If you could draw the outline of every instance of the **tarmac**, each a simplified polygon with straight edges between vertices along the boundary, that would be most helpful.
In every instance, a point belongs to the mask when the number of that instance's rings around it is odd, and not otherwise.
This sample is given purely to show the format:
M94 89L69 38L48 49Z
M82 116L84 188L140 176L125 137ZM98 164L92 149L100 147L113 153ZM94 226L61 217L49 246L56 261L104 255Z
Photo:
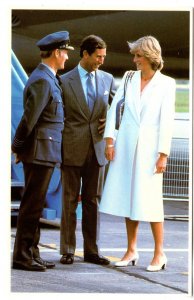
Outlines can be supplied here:
M114 262L120 260L124 253L126 248L126 237L125 222L123 218L102 214L100 216L99 246L100 254L109 258L112 264L106 266L101 266L89 263L83 262L83 240L81 230L81 220L77 220L77 228L76 232L77 244L75 256L75 260L73 265L62 265L59 261L61 256L59 252L60 242L60 237L59 222L51 223L49 226L46 221L42 219L40 249L42 259L54 261L57 266L53 269L47 269L46 272L31 272L11 269L10 274L10 288L9 297L14 299L17 298L26 297L26 292L30 296L36 296L36 299L47 299L56 297L56 299L64 298L64 293L68 294L68 298L77 296L85 299L93 294L97 297L105 298L132 297L145 298L146 296L151 297L175 297L188 297L193 295L192 257L191 240L192 233L189 212L188 201L164 201L165 216L164 229L165 234L164 243L164 249L168 259L167 268L159 272L149 272L145 270L152 258L153 252L153 241L149 222L140 222L138 237L138 250L140 258L136 266L132 266L116 268ZM12 254L16 227L12 224L11 233L11 258Z

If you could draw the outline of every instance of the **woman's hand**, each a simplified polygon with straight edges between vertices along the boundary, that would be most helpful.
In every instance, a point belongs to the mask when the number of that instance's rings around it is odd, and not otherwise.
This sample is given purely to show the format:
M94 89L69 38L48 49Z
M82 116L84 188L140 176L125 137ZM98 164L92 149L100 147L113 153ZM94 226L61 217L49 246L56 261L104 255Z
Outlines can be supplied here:
M156 169L155 174L165 173L164 172L166 171L167 161L167 155L162 153L159 153L159 157L157 161L156 162Z
M109 145L109 147L106 146L105 151L105 155L106 159L110 161L114 160L115 154L115 152L114 145Z
M112 161L114 159L115 155L115 150L113 142L113 139L111 138L106 138L106 143L105 152L105 156L107 160Z

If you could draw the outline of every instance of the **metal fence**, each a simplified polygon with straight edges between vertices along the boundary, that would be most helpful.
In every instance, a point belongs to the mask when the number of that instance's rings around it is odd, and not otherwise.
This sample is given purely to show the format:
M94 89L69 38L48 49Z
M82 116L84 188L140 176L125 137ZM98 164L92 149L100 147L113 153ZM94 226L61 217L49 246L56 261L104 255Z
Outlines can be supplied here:
M166 172L164 173L163 182L163 197L165 198L178 199L188 199L189 197L189 140L187 139L173 139L172 141L171 152L168 161Z

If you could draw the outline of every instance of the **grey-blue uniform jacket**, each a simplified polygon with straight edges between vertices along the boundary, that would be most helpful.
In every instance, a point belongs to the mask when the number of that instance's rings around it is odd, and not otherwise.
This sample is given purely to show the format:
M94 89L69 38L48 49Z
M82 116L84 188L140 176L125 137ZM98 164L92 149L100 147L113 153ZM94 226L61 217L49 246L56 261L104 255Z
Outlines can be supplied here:
M64 126L64 113L62 95L62 91L58 81L54 74L43 64L39 64L35 70L32 73L28 80L24 90L24 112L15 134L12 145L12 151L17 154L19 159L23 162L28 163L33 163L51 166L53 166L57 163L61 163L61 153L62 133Z

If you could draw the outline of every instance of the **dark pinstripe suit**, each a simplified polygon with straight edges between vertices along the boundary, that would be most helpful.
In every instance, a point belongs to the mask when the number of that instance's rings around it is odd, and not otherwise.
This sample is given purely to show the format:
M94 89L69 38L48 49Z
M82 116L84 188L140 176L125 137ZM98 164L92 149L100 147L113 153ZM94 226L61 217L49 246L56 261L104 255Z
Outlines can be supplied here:
M76 224L76 213L77 201L80 190L80 186L82 186L81 195L82 193L82 229L84 240L84 254L98 254L97 237L97 199L98 181L100 168L107 163L104 153L105 145L102 135L98 133L99 119L106 117L107 105L110 104L115 93L115 83L112 75L103 71L96 71L96 89L97 97L92 114L91 114L86 101L77 67L71 71L62 76L62 86L64 94L65 118L65 124L63 136L62 165L63 202L63 207L61 221L61 254L74 253L76 245L76 238L75 234Z

